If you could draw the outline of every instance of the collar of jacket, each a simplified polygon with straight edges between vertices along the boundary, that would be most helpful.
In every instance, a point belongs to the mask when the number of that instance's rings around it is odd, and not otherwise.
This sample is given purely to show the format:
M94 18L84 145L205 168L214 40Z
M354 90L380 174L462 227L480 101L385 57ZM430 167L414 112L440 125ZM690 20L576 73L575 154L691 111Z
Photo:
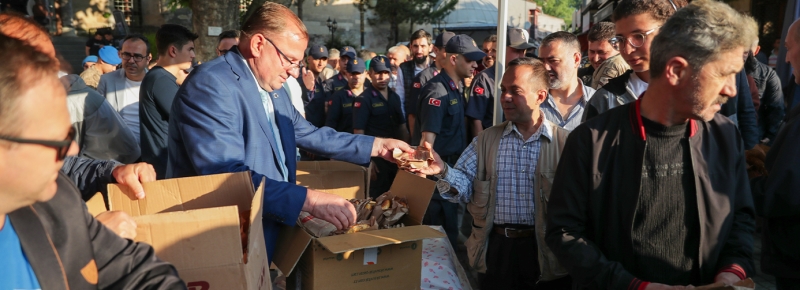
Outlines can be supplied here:
M644 96L646 92L640 95L633 106L631 106L630 115L630 120L634 134L639 137L642 141L646 141L646 134L644 125L642 119L640 107L641 107L641 101ZM693 137L697 134L698 126L694 119L690 119L690 133L689 138Z

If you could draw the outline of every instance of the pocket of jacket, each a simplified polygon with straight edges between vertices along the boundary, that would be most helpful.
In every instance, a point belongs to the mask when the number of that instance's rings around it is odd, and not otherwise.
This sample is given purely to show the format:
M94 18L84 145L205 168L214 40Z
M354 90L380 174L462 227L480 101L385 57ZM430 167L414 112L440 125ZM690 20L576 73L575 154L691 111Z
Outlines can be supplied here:
M476 219L485 220L488 212L488 207L490 196L491 184L490 180L483 181L475 180L473 182L473 195L471 201L467 204L467 208L469 211Z

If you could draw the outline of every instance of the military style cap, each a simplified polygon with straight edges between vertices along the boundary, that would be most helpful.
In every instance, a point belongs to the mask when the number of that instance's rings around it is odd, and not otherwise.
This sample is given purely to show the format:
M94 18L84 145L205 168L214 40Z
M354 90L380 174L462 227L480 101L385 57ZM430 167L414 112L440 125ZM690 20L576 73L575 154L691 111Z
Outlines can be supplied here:
M464 56L467 60L472 61L477 61L482 59L487 55L478 48L475 42L472 38L467 35L461 34L452 37L447 43L445 47L445 53L451 53L460 54Z
M438 35L437 35L434 41L434 46L439 47L444 47L450 39L454 36L455 36L455 33L447 31L446 31L442 33Z
M356 58L356 52L354 48L350 46L344 46L340 51L340 57L346 56L350 58L351 60Z
M363 73L366 69L365 63L364 62L361 58L355 57L354 58L350 58L347 63L346 68L347 72L352 73L356 72L361 73Z
M315 59L328 58L328 50L324 45L320 45L314 44L309 49L308 55L312 56L314 60Z
M385 56L376 56L371 60L370 65L370 69L375 72L391 72L390 66L390 60Z
M508 30L507 41L507 45L515 49L529 49L535 47L534 45L528 42L529 34L526 30L518 28L512 28Z

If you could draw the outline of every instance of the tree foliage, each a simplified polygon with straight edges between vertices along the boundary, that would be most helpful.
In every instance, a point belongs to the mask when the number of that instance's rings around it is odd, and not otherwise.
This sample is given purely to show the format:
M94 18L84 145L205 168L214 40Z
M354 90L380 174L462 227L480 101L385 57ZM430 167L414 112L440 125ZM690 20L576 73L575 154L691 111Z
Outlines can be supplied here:
M390 32L387 38L390 44L398 43L399 39L399 28L400 24L408 22L412 24L430 24L439 22L447 16L455 7L459 0L443 0L443 5L437 7L438 0L380 0L374 7L370 7L376 17L369 19L370 24L375 25L381 23L390 23Z
M581 0L536 0L537 4L542 7L542 12L549 15L560 18L565 20L565 25L570 26L572 19L572 15L575 10L580 8L581 4Z

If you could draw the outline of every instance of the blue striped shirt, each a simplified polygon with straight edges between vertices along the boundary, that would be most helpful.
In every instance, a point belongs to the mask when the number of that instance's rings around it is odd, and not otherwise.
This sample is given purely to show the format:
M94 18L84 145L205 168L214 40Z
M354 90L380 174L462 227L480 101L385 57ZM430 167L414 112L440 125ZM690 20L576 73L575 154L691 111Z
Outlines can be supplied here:
M577 126L581 124L581 120L583 115L584 109L587 103L596 90L590 87L584 85L582 81L578 79L580 88L583 88L583 95L580 101L575 106L566 118L559 112L554 99L549 92L546 100L540 105L540 109L547 119L559 126L569 131L574 130Z
M494 220L494 224L516 224L533 225L535 217L534 212L535 190L535 172L539 157L541 145L540 136L552 140L551 128L543 123L531 137L525 140L514 124L509 122L504 130L500 141L496 163L497 177L497 193ZM437 182L437 186L443 198L447 199L452 202L469 202L473 192L472 182L476 175L478 154L476 150L477 137L474 139L462 154L454 168L449 168L445 177ZM457 189L457 195L449 192L450 187ZM546 119L542 115L542 120Z

